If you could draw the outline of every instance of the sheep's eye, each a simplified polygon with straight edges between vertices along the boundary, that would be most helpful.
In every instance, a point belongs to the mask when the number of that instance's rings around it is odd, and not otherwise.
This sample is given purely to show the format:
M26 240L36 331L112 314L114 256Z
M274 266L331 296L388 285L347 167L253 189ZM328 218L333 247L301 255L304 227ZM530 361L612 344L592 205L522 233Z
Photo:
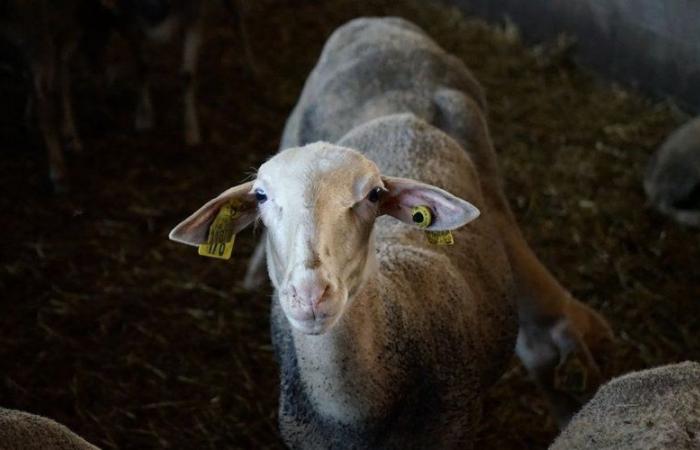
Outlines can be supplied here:
M258 203L263 203L267 200L267 196L265 192L261 189L259 188L254 191L255 197Z
M367 198L370 202L375 203L379 200L381 195L381 194L386 190L380 187L375 187L377 188L373 188L369 193Z

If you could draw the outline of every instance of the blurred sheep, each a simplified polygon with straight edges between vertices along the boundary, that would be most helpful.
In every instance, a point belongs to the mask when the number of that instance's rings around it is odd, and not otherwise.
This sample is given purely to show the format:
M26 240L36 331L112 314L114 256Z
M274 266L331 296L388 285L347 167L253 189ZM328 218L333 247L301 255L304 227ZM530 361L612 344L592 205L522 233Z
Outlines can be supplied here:
M645 190L651 204L658 210L684 225L700 226L700 116L682 126L672 133L652 157L648 165L644 183Z
M32 76L33 94L38 125L48 153L49 176L56 191L66 190L67 176L63 150L64 146L79 151L82 147L76 128L71 101L70 66L74 54L82 35L83 29L78 22L81 0L50 1L46 0L6 0L0 3L0 36L19 48L24 56Z
M98 450L98 448L92 445L71 431L67 427L47 418L19 411L0 408L0 450Z
M573 419L551 446L549 450L666 450L691 450L700 448L700 364L692 361L622 375L604 385L595 396Z
M237 3L230 0L6 0L0 2L0 37L19 48L25 59L33 80L33 96L39 128L48 152L49 175L56 192L67 191L68 179L63 148L81 151L82 145L76 126L72 105L71 82L71 66L78 49L93 62L99 61L114 32L125 37L134 55L140 86L134 121L135 130L146 130L154 125L154 115L150 91L149 60L144 50L148 43L168 41L181 33L183 42L181 74L183 85L183 106L184 141L189 145L197 145L202 141L196 102L197 64L205 20L210 10L216 5L224 5L234 17L250 64L252 61Z
M197 65L200 47L203 39L203 29L205 17L215 2L214 0L100 0L112 15L112 25L117 32L126 38L135 58L140 86L134 121L135 129L141 131L151 129L154 123L154 114L150 91L149 60L144 48L150 43L161 43L172 39L181 32L183 41L181 74L183 85L183 102L184 108L183 121L185 142L189 145L197 145L202 141L196 103Z

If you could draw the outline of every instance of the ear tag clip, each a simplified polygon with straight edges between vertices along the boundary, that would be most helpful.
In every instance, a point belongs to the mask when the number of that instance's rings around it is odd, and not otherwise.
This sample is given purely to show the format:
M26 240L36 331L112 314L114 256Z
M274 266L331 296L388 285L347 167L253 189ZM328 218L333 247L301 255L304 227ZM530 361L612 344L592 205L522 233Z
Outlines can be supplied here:
M421 205L412 208L412 218L414 222L419 228L426 229L432 224L433 220L432 212L429 207ZM430 244L444 246L454 244L454 239L450 230L444 231L425 231L426 236Z
M235 237L233 230L234 219L238 217L240 213L236 206L238 205L226 204L219 211L216 217L210 226L207 241L198 246L198 255L227 260L231 258Z

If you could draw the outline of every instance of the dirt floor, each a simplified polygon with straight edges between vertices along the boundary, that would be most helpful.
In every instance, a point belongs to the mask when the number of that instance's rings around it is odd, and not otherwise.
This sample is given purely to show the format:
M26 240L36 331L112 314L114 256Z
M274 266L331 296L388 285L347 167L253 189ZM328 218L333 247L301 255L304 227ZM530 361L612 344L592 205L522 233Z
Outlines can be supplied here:
M657 103L598 80L570 63L576 44L566 39L526 49L513 27L491 28L435 3L420 0L334 1L266 0L252 3L243 13L255 59L255 71L247 63L232 19L223 11L213 18L202 58L199 92L205 139L201 147L187 148L182 141L177 46L167 46L155 53L156 130L138 136L131 131L136 85L128 64L108 89L83 68L76 72L77 110L86 152L69 157L73 192L57 198L46 193L46 157L32 125L24 126L23 78L0 69L0 200L1 216L0 311L0 405L46 415L64 423L103 448L281 448L276 428L277 374L268 333L269 290L247 294L239 285L256 238L252 232L241 233L231 262L198 258L196 250L167 241L167 231L209 198L239 181L276 149L283 124L328 34L348 19L362 15L401 15L416 22L470 66L487 89L491 130L507 181L508 194L532 246L574 295L599 309L611 322L620 341L612 371L616 373L700 357L700 243L697 231L682 228L649 210L641 186L646 161L660 141L685 118L671 105ZM516 361L488 396L476 449L543 449L557 431L539 394ZM123 43L116 42L109 58L115 63L127 59Z

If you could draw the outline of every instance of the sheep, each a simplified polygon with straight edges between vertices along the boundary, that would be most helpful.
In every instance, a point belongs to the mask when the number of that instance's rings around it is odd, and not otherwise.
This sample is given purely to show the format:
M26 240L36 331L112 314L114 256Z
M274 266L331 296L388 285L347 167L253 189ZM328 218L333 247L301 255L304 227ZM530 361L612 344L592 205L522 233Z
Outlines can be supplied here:
M603 386L594 397L573 419L551 446L549 450L581 450L586 449L613 450L700 449L700 365L696 362L685 362L626 374L614 379Z
M53 187L58 193L67 190L67 177L63 146L79 151L83 148L76 129L71 101L70 72L70 64L81 37L81 29L77 24L81 4L78 0L53 1L43 0L8 0L0 3L0 36L19 48L25 58L31 73L38 125L48 153L49 176Z
M684 225L695 226L700 226L700 117L690 121L672 133L661 146L649 161L644 182L644 188L651 204L658 210Z
M67 192L69 185L63 148L80 152L84 148L75 124L71 92L71 67L77 53L87 57L94 64L100 61L113 32L118 32L126 38L134 54L140 85L139 97L134 117L134 127L138 132L152 128L154 122L147 62L144 47L147 41L159 42L170 39L179 28L183 31L183 58L182 65L184 117L184 141L193 146L201 143L200 125L196 105L197 60L206 16L216 2L212 0L75 0L58 1L38 0L8 0L0 3L0 37L18 48L25 58L33 79L33 95L38 123L48 154L49 175L54 192ZM220 1L235 18L250 66L253 62L237 5L230 0Z
M157 43L170 40L179 28L183 32L183 49L181 75L183 80L184 136L186 144L194 146L201 143L201 133L196 104L197 60L201 43L205 17L215 2L212 0L101 0L102 4L113 16L113 27L127 39L136 60L140 87L139 97L134 118L134 128L140 132L153 128L154 118L150 89L148 58L144 47L147 42Z
M71 431L66 427L50 419L20 411L0 408L0 450L95 450L99 448L92 445Z
M271 311L272 340L281 370L279 417L280 432L290 448L472 448L483 392L500 377L514 349L552 401L556 413L565 420L579 404L555 380L560 367L575 359L589 375L587 388L594 388L601 374L591 354L611 338L610 328L599 314L573 299L538 261L520 234L503 194L495 157L484 116L485 100L480 86L461 61L445 52L417 26L400 18L361 18L342 26L331 35L286 125L279 153L260 166L255 180L232 187L207 203L170 231L171 240L206 248L215 218L229 217L228 233L236 233L260 218L265 226L264 251L269 277L275 290ZM452 230L454 246L433 246L434 232Z

